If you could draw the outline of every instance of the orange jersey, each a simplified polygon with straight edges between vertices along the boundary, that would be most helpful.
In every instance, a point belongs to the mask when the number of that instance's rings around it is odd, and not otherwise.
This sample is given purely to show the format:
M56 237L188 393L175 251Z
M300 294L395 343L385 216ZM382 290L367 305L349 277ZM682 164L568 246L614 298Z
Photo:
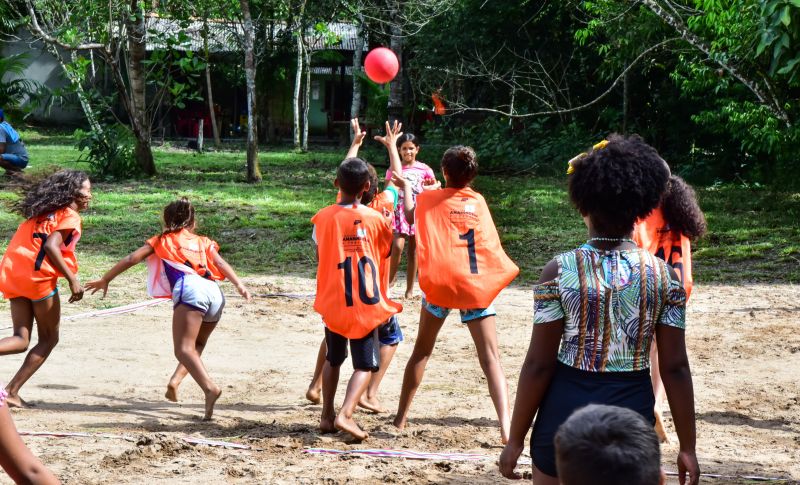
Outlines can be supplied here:
M74 273L79 270L74 250L82 232L82 222L78 213L73 209L66 207L49 214L28 219L19 226L8 246L0 265L0 290L6 298L25 297L33 300L45 297L55 289L57 278L65 276L53 266L45 251L45 242L53 232L68 230L69 234L63 241L60 250L67 267Z
M684 286L688 298L691 293L693 286L691 255L691 240L678 231L669 229L669 225L665 220L660 206L644 219L637 222L634 232L634 239L636 244L667 263L674 268Z
M224 275L214 262L215 256L219 250L216 242L206 237L194 234L186 229L175 232L153 236L145 242L154 249L154 254L147 258L148 274L148 293L154 297L167 297L171 295L171 289L182 273L192 273L211 280L224 280Z
M518 275L519 269L504 252L489 210L483 197L470 188L457 189L447 188L442 190L426 191L418 195L415 216L417 228L416 242L419 267L419 285L427 301L441 307L462 309L487 308L501 291Z
M362 338L390 317L402 310L402 306L387 297L382 272L389 269L387 263L390 254L393 237L391 226L383 215L364 206L348 206L332 205L319 211L311 220L315 227L319 258L317 276L317 288L314 307L330 330L347 338Z

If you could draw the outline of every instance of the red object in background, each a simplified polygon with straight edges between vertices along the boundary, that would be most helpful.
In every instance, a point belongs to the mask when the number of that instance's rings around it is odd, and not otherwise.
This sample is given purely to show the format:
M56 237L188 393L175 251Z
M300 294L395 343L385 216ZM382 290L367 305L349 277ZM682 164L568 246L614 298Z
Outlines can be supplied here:
M183 109L175 110L175 129L178 136L190 138L196 138L199 130L199 120L204 119L204 137L208 137L212 136L212 129L210 116L207 107L203 106L198 107L188 107Z
M433 101L434 107L434 114L439 115L444 115L446 112L446 107L439 93L440 92L434 92L431 97Z
M399 62L397 56L390 49L383 47L378 47L369 52L366 57L364 63L364 68L367 75L372 81L381 84L389 82L396 77L399 70Z

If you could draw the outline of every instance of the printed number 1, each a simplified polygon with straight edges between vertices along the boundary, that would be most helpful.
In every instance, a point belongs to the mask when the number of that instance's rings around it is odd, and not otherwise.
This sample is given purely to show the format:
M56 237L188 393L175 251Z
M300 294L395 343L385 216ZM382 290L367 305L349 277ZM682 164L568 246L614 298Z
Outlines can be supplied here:
M358 264L359 296L360 301L366 305L374 305L380 302L380 295L378 283L376 276L376 268L374 263L368 256L364 256L359 259ZM337 264L337 269L344 269L345 302L347 307L352 307L354 303L352 292L353 283L352 279L352 258L348 257L342 262ZM369 298L367 291L366 275L365 273L367 264L371 267L373 296Z
M45 233L34 233L32 238L37 238L41 239L41 245L35 261L35 271L39 271L41 268L44 259L46 255L45 250L45 244L49 235Z
M470 273L474 274L478 274L477 260L475 248L474 229L470 229L464 235L459 235L459 240L467 240L467 246L469 258L470 269Z

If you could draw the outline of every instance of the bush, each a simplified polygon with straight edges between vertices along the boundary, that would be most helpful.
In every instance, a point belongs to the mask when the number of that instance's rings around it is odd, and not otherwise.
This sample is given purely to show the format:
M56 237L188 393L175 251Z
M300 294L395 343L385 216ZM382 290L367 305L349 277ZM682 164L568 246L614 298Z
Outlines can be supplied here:
M95 130L85 131L77 129L74 134L76 141L76 146L81 153L78 162L89 164L91 174L95 177L107 179L114 179L129 178L138 174L140 170L134 155L134 137L128 128L120 124L107 125L101 133Z

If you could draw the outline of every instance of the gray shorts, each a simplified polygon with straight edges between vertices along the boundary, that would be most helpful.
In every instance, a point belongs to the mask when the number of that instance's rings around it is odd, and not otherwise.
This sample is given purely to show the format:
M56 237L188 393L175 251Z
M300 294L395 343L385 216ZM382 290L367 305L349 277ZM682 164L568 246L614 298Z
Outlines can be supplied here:
M188 306L203 313L203 322L208 323L215 323L219 321L225 304L225 299L219 286L215 281L209 280L194 274L184 274L176 283L172 290L172 299L174 304L174 308L181 304Z

